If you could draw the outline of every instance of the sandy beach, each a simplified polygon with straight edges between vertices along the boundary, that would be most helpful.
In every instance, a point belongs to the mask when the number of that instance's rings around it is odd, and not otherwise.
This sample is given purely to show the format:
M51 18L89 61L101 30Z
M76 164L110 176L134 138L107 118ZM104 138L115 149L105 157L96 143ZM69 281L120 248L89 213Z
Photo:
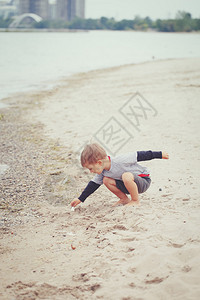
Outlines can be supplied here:
M200 58L190 58L154 61L136 65L129 65L77 74L62 81L59 86L49 91L18 94L1 101L5 106L0 108L0 211L1 215L0 226L0 299L7 300L49 299L53 300L92 299L121 300L196 300L200 298L200 216L199 189L200 163L199 153L200 147L199 127L200 123ZM83 203L72 212L69 203L79 195L93 175L81 168L78 157L82 147L89 141L97 141L107 148L107 153L113 156L131 151L145 150L168 151L170 160L154 160L140 163L150 169L152 184L148 191L140 196L141 207L112 207L117 198L102 186ZM114 140L109 130L118 133ZM135 114L129 112L133 106Z

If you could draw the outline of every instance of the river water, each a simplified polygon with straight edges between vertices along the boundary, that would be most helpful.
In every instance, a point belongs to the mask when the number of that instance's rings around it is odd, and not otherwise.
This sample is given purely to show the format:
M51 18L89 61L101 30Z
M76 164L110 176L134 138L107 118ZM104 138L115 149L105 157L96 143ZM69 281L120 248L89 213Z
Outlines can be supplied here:
M139 63L156 59L182 58L191 57L200 57L200 34L194 33L158 33L154 32L112 31L90 31L88 32L0 32L0 99L7 97L16 92L22 92L30 90L48 89L55 85L59 84L59 81L74 73L85 72L92 70L128 64Z

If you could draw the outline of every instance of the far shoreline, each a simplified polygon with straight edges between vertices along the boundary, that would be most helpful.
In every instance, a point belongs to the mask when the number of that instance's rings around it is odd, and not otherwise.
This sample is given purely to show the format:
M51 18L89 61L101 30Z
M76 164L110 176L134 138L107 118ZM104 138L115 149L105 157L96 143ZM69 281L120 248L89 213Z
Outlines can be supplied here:
M180 32L172 32L174 31L169 32L159 31L151 29L145 30L147 31L141 30L112 30L104 29L106 30L100 29L89 30L81 29L68 29L62 28L58 29L52 28L0 28L0 33L3 32L3 33L12 32L30 32L28 33L37 32L56 32L75 33L85 33L97 31L100 32L132 32L149 33L153 33L172 34L200 34L200 31Z
M36 89L25 87L24 86L24 90L16 91L2 98L0 96L0 109L7 108L9 108L9 104L7 104L7 100L8 101L14 97L21 95L26 95L24 94L32 95L40 93L47 93L53 91L54 89L58 89L64 85L65 85L66 81L72 78L77 76L81 76L85 74L89 74L99 72L107 72L120 69L121 68L134 66L138 66L150 63L155 63L169 61L175 60L173 61L182 60L186 60L194 58L196 59L200 59L200 55L199 57L188 57L174 58L156 59L155 57L150 60L148 60L141 62L128 64L124 64L102 68L85 71L76 72L57 79L58 80L52 80L52 82L48 81L47 83L43 82L41 86L38 86L34 88Z
M85 30L71 29L54 29L46 28L42 29L32 28L0 28L0 32L31 32L29 33L34 32L67 32L71 33L78 32L89 32L89 30Z

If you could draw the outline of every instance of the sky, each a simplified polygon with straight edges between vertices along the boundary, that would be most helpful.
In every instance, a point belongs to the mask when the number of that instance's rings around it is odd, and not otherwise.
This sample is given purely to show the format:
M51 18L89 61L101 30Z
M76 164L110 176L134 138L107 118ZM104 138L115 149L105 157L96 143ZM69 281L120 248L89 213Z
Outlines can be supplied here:
M174 18L178 10L185 11L191 13L193 18L200 18L200 0L85 0L86 5L85 10L86 18L99 18L103 16L110 18L113 17L117 20L126 19L133 19L137 15L144 17L149 16L153 20L159 19Z

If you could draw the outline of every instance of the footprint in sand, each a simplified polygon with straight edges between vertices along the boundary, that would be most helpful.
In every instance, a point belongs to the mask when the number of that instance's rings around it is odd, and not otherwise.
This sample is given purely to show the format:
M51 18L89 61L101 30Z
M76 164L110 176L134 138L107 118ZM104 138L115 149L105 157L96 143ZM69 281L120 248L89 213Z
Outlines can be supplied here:
M136 272L136 268L132 268L132 267L128 269L128 272L131 273L135 273Z
M145 283L148 284L158 284L164 281L168 276L166 278L162 278L156 277L150 280L145 280Z
M120 241L125 242L132 242L136 240L136 238L124 238Z
M76 281L81 282L79 281L86 282L90 280L90 279L87 273L82 273L80 274L74 275L72 278L73 281Z
M124 230L129 230L123 225L115 225L113 228L113 229Z
M183 272L187 273L191 271L193 269L189 266L187 265L183 267L182 270Z
M61 287L57 287L46 283L40 284L36 284L35 282L25 283L19 281L7 286L7 290L8 288L12 294L13 292L17 296L16 299L37 299L35 298L42 299L58 299L60 295L66 295L66 297L68 297L70 292L73 291L73 287L65 286Z
M182 244L174 243L170 242L169 245L170 246L176 248L181 248L186 244Z
M163 197L168 197L173 195L171 192L170 194L166 194L160 195Z
M79 290L80 288L82 292L84 288L86 290L88 291L90 290L93 292L94 292L102 286L98 283L88 284L85 283L87 282L91 279L95 277L96 277L96 275L87 273L82 273L80 274L74 275L72 278L72 280L76 281L80 283L84 283L84 287L80 285L79 288Z

